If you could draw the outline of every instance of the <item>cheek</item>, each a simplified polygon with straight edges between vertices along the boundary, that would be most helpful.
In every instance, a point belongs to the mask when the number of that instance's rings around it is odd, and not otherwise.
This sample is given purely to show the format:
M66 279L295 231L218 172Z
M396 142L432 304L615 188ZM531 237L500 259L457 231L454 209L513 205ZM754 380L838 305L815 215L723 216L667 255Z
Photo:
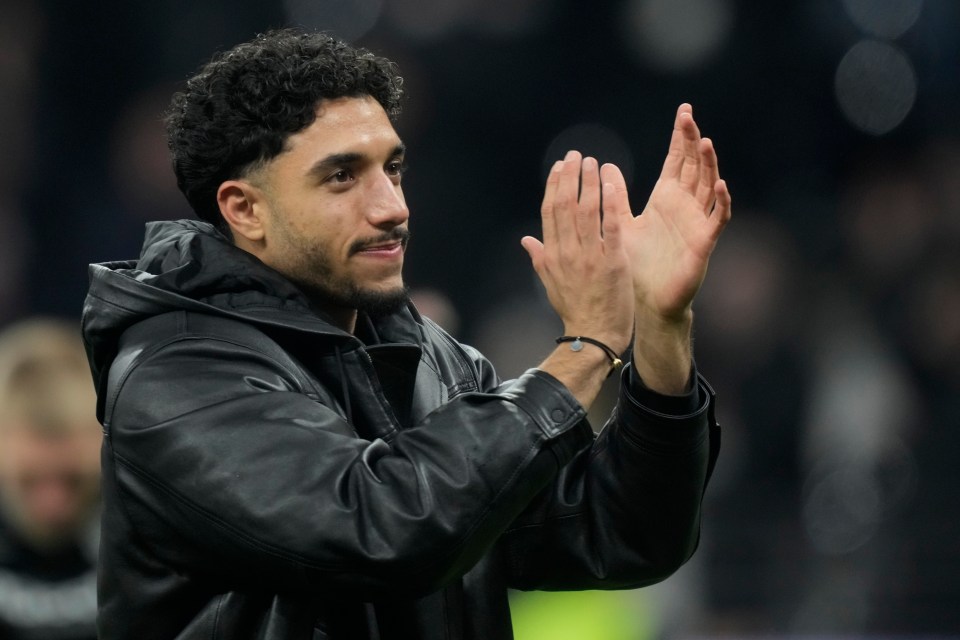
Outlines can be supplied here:
M82 438L78 448L78 460L83 473L92 475L99 474L100 468L100 456L102 441L102 436L98 429L91 434Z
M65 517L96 494L100 472L98 439L85 436L75 436L34 448L26 464L20 467L18 475L13 479L24 502L38 514L52 517Z
M41 437L17 437L0 440L0 481L18 483L26 478L44 475L71 475L89 477L98 475L100 467L100 449L102 438L98 429L93 431L66 437L49 439Z
M23 438L12 435L7 435L0 439L0 481L8 482L13 477L18 475L21 467L31 464L29 448L24 446Z
M301 239L309 239L312 243L333 244L337 239L349 232L351 227L356 228L362 218L360 213L363 209L358 198L353 197L352 194L343 194L340 198L334 199L323 198L313 201L306 205L294 215L288 217L285 222L291 232Z
M320 252L329 262L338 263L348 257L350 244L357 238L356 229L349 229L340 218L332 216L317 216L313 222L302 229L299 236L301 245L310 252Z

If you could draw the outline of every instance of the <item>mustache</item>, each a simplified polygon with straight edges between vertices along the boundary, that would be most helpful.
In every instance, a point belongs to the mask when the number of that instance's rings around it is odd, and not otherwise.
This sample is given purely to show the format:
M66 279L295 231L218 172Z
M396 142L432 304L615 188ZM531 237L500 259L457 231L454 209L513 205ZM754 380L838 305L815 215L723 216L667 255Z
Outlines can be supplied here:
M400 241L402 247L406 247L410 238L410 231L405 227L394 227L394 228L380 235L373 238L367 238L358 240L352 243L349 251L351 255L355 254L368 248L375 245Z

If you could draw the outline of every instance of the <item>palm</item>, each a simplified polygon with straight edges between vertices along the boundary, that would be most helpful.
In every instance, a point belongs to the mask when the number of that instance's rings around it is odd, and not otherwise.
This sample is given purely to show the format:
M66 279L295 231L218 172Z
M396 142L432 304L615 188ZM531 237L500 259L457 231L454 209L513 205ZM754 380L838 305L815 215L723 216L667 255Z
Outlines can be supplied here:
M664 318L678 317L689 307L704 278L710 255L723 228L730 216L730 199L725 185L719 178L716 156L710 141L701 139L688 105L682 105L678 113L669 152L660 177L642 214L634 218L627 207L619 208L623 217L624 241L630 260L637 303Z
M716 239L712 232L714 226L704 213L704 208L696 198L677 183L659 181L642 215L629 220L626 230L626 245L630 259L637 299L665 316L675 315L688 305L699 288L705 274L708 260Z

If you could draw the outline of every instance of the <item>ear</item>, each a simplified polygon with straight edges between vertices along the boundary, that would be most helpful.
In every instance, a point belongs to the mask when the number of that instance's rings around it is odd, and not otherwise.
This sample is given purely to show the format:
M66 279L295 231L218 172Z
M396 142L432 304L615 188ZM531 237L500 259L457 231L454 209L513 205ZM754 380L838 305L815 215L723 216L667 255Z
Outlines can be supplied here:
M260 242L264 236L264 223L263 216L265 200L263 192L250 183L242 180L227 180L220 185L217 192L217 201L221 214L229 225L235 238L243 237L250 242Z

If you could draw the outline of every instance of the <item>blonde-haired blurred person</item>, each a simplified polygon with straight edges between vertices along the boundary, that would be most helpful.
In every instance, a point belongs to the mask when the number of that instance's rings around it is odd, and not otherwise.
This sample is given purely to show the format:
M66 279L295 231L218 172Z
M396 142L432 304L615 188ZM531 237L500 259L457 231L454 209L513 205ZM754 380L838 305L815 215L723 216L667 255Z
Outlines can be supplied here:
M98 530L100 428L95 416L95 395L79 331L73 324L54 319L36 318L19 322L0 332L0 639L78 639L95 637L96 593L96 558Z

